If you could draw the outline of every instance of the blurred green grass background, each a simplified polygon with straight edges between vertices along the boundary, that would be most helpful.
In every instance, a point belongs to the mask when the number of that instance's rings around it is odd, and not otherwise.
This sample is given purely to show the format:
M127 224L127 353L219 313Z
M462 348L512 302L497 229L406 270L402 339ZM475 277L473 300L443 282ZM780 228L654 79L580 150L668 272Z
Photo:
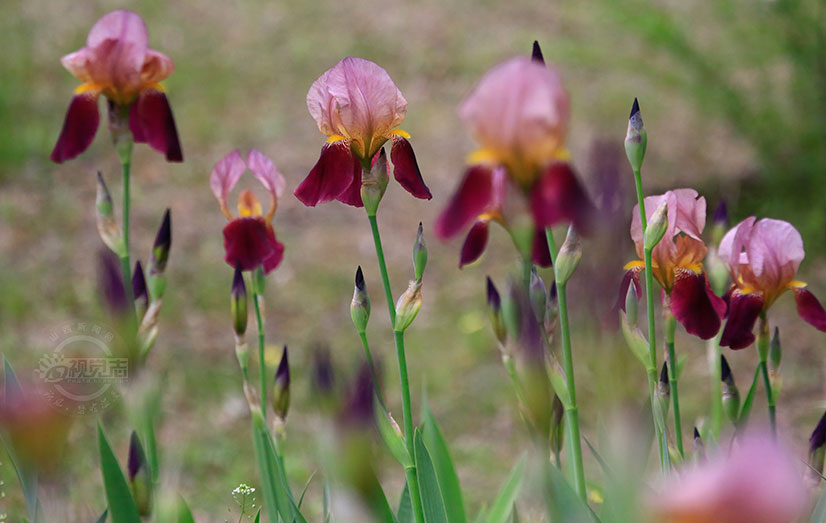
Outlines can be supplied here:
M315 161L323 141L303 102L311 81L346 55L363 56L386 68L410 103L405 123L434 200L416 202L392 182L379 215L395 296L412 274L410 254L418 221L424 221L426 234L457 183L472 142L456 117L458 104L487 69L512 55L528 53L533 39L540 40L547 61L559 67L572 97L573 117L569 146L592 194L619 218L586 245L585 261L571 291L576 328L574 343L585 435L619 408L645 400L645 376L615 333L597 328L612 300L622 265L634 255L627 231L633 196L621 145L631 100L639 97L650 139L643 181L648 193L684 186L698 187L712 206L726 197L735 221L755 212L789 220L801 229L809 252L801 274L823 298L824 202L826 198L826 7L819 1L578 2L435 0L416 2L193 1L85 2L8 0L0 7L0 216L0 348L23 375L51 348L47 333L66 321L104 318L96 285L97 252L103 247L94 229L94 172L101 170L115 193L120 191L118 164L104 128L83 157L60 166L47 161L76 81L60 66L59 57L83 45L87 31L102 14L119 6L135 10L148 22L151 46L173 57L177 71L166 83L184 148L185 164L168 164L144 146L136 147L133 165L133 258L145 261L164 208L172 207L174 241L160 338L149 361L152 372L166 376L160 437L165 480L184 495L200 520L223 521L237 483L258 484L228 315L231 269L222 262L222 218L206 181L213 164L231 149L258 148L271 157L294 189ZM431 238L423 311L409 332L408 355L416 409L424 389L451 445L472 514L493 495L527 441L484 312L484 276L490 273L501 286L514 260L508 240L496 230L484 260L461 271L456 268L460 240L445 245ZM317 465L312 435L322 426L309 391L312 346L327 345L341 374L351 376L363 353L348 314L354 268L363 265L375 310L368 333L383 362L391 410L399 410L393 349L368 225L362 211L332 203L309 210L288 194L280 205L274 227L287 250L284 264L271 276L267 292L267 331L274 363L282 343L290 344L294 375L287 454L290 478L298 489ZM779 403L780 423L800 450L823 405L823 338L799 320L788 297L773 309L784 340L784 384ZM89 521L104 505L93 442L94 419L76 422L61 471L45 484L44 504L71 521ZM704 344L683 336L677 350L689 356L682 396L685 424L705 414L707 377ZM391 503L396 503L404 478L387 453L377 451ZM0 508L17 515L23 506L7 460L1 460L6 495ZM756 358L751 350L730 357L742 391L747 388ZM128 432L115 411L106 426L124 459ZM308 494L317 504L321 494L315 483Z

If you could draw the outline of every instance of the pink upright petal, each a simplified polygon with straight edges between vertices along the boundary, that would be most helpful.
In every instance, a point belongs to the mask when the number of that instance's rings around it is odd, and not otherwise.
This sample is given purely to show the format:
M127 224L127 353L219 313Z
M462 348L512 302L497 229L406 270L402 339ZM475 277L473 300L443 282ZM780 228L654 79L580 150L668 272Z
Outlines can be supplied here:
M87 39L87 47L94 55L94 59L89 64L91 75L95 82L104 85L113 85L116 89L124 91L136 91L141 81L141 74L148 48L148 35L145 23L138 14L120 8L105 15L92 28Z
M805 255L802 238L798 231L789 222L768 218L764 218L755 223L745 248L750 268L763 290L775 289L779 290L785 288L793 279Z
M79 80L84 83L93 81L90 70L89 62L94 59L94 54L89 49L85 47L77 51L61 57L61 64L74 76Z
M336 199L354 183L354 179L359 176L361 167L359 161L351 154L349 145L345 140L332 143L326 143L322 148L319 160L305 179L294 191L296 197L307 206L313 206Z
M695 240L702 242L702 232L704 228L706 219L706 200L693 189L675 189L660 195L646 197L644 201L647 221L662 203L666 201L667 209L668 226L662 241L654 248L654 257L664 261L674 262L677 254L674 239L681 233ZM639 205L635 205L632 215L631 236L636 246L638 256L643 257L643 237L639 209ZM702 261L703 253L698 261Z
M175 68L174 63L168 56L155 50L149 49L146 54L145 60L141 69L141 81L148 84L160 82L169 77L173 73Z
M138 98L130 110L130 129L136 142L141 143L148 143L153 149L164 154L168 162L183 162L183 157L173 114L166 96L162 91L150 88L146 88L141 91Z
M286 182L283 176L268 157L256 149L252 149L248 155L246 160L247 166L257 179L264 185L274 201L279 200L286 186Z
M218 161L215 165L210 176L210 188L223 209L226 209L226 204L228 196L246 169L246 166L238 150L233 150Z
M245 217L235 219L229 222L223 230L225 254L225 261L232 267L240 266L241 270L251 270L263 265L266 260L270 260L277 252L278 247L275 245L274 234L271 235L271 230L260 217ZM283 246L280 247L283 253Z
M517 156L520 163L534 167L549 162L564 144L569 118L569 98L555 69L532 60L528 57L516 57L501 64L488 71L460 107L460 115L476 140L482 147L506 156Z
M461 250L459 266L460 268L477 260L483 253L487 244L489 235L489 220L478 220L469 231L466 237Z
M744 250L747 243L750 237L756 218L752 216L745 219L728 231L724 236L720 244L718 251L721 258L726 261L732 271L738 273L740 264L748 264L748 258Z
M493 197L492 174L490 168L480 165L476 165L469 168L460 184L447 206L437 218L435 229L436 235L443 239L449 238L455 235L479 215L485 212Z
M753 331L755 323L763 307L764 302L762 294L752 293L744 293L736 289L731 292L728 305L727 320L721 338L720 345L736 350L747 348L754 342L755 338Z
M423 181L412 146L408 140L398 135L393 135L392 139L391 158L393 165L395 178L400 184L405 189L416 198L430 200L432 196L430 191Z
M99 125L99 115L97 99L100 93L94 91L90 91L74 96L68 109L60 135L50 157L53 162L60 163L72 159L86 150L93 140Z
M569 164L560 162L555 162L548 167L534 188L531 197L531 209L537 226L541 228L551 227L560 223L572 223L581 234L586 234L589 229L589 222L594 209L586 193Z
M673 315L685 328L687 332L706 340L715 336L719 331L722 317L726 310L725 302L714 294L711 290L705 274L686 269L677 269L673 286L670 296L670 305Z
M826 332L826 312L816 297L808 289L795 287L794 291L798 314L805 321L819 330Z

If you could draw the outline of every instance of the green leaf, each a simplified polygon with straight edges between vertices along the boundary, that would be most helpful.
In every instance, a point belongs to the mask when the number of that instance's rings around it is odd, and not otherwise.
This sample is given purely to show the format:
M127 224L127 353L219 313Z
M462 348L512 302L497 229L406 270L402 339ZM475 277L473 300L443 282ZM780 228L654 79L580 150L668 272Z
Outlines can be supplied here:
M30 521L34 522L37 521L38 498L38 481L37 470L33 467L26 466L19 458L11 442L4 435L0 434L3 443L11 460L17 474L24 496L26 503ZM9 361L3 355L4 369L4 398L10 398L23 395L23 390Z
M590 509L576 493L558 468L546 463L546 481L548 509L550 521L563 521L567 523L593 523L597 521Z
M439 486L436 472L422 436L421 432L417 427L414 437L415 459L417 473L417 477L422 501L425 523L447 523L447 519L444 502Z
M498 494L487 514L486 523L507 523L522 484L526 460L526 456L524 453L517 462Z
M366 501L374 521L386 523L394 523L396 519L388 502L385 494L374 472L370 469L366 493L367 497Z
M388 448L395 459L405 468L412 466L412 461L405 444L403 437L397 431L389 414L379 402L375 399L375 409L378 414L375 416L378 427L379 433Z
M97 523L105 523L108 515L108 509L106 509L97 520Z
M280 459L275 451L274 444L261 412L257 410L252 413L253 423L253 433L255 452L261 478L265 507L271 522L275 522L278 514L285 521L291 522L296 521L305 523L306 521L296 505L290 492Z
M413 523L414 519L410 495L407 481L401 495L397 511L396 518L399 523Z
M299 500L297 504L298 508L300 508L302 504L309 487L317 472L316 468L310 476L304 486L300 495Z
M180 496L178 503L177 519L177 523L195 523L192 513L185 500Z
M606 477L610 479L615 480L617 476L614 475L606 461L602 457L596 449L587 438L583 436L584 440L597 461L600 465Z
M256 516L254 522L255 523L259 523L260 521L261 510L259 508L259 510L256 514Z
M760 375L760 366L758 365L755 371L752 383L742 406L737 425L738 431L741 427L745 427L748 422Z
M113 523L141 523L139 513L124 475L100 424L98 424L98 443L105 494L111 517Z
M449 523L465 523L467 520L463 503L462 493L457 475L446 443L438 426L437 422L425 399L422 430L422 434L425 446L429 451L436 473L440 489L445 505L446 513Z
M810 519L810 523L824 523L826 520L826 488L821 494L818 499L817 503L811 515Z

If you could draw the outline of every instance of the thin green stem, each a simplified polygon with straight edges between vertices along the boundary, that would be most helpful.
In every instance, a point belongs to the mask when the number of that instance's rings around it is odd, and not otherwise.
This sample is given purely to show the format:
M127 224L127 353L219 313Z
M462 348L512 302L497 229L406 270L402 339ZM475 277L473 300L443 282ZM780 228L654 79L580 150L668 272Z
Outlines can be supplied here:
M587 495L585 481L577 403L569 320L567 302L567 282L561 283L557 282L557 296L559 309L560 331L562 346L562 364L570 402L565 408L565 418L569 433L569 439L573 460L572 466L575 490L584 501ZM546 228L546 235L553 264L556 269L557 252L552 230Z
M769 419L772 432L776 437L776 412L775 401L767 365L767 358L769 350L770 341L769 326L765 311L762 311L760 315L757 343L758 352L760 357L760 366L767 398Z
M721 370L721 351L720 342L722 330L711 340L709 340L709 353L711 374L712 406L711 431L715 441L719 440L720 434L722 427L723 405L722 397Z
M681 457L684 456L684 451L682 433L682 428L678 387L678 376L677 361L675 353L675 341L676 320L669 308L666 312L665 328L666 342L668 357L668 364L669 384L674 420L675 436L677 447Z
M260 301L263 297L256 288L253 293L253 297L255 308L259 345L260 386L261 402L261 408L264 415L266 421L267 383L267 369L265 355L265 337L264 320L261 311Z
M652 262L652 250L647 248L644 252L647 312L648 318L648 333L650 368L657 370L655 313ZM654 394L657 374L648 372L650 399L652 414L655 418L654 424L657 437L661 466L665 469L665 461L662 454L668 450L664 449L660 431L661 429L656 422L656 410ZM640 169L634 169L634 174L643 238L647 227L647 221Z
M375 215L368 215L368 217L371 227L375 248L380 270L391 322L391 326L395 324L395 308L387 270L377 220Z
M124 252L120 257L122 277L128 305L131 312L128 316L128 322L130 333L130 338L137 334L138 322L135 309L132 283L130 253L130 181L131 159L131 146L128 150L120 154L122 170L123 191L122 228L124 247Z
M359 333L371 374L374 385L374 389L381 405L386 408L379 381L366 334L366 332L359 332Z
M399 331L394 331L394 340L396 345L402 395L402 403L405 439L408 453L414 463L415 462L414 439L414 435L409 387L404 341L404 333ZM415 520L420 523L424 521L423 509L418 484L416 477L416 466L406 468L406 474L408 482L408 487L411 497Z

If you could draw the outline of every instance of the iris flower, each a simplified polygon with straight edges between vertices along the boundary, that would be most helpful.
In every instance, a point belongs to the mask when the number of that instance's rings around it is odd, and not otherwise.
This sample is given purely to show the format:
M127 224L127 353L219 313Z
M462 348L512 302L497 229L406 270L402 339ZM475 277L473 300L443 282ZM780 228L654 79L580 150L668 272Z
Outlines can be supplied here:
M564 145L569 119L569 97L556 70L546 66L539 56L515 57L488 71L460 107L460 116L481 148L469 156L469 166L455 193L436 222L436 234L443 239L452 237L473 223L466 237L460 257L460 267L479 258L487 243L490 222L497 222L512 234L520 216L527 215L533 226L532 259L541 266L551 265L544 229L563 222L572 223L581 231L586 228L586 222L592 208L584 190L569 163Z
M709 339L718 333L726 307L726 303L712 292L702 264L708 250L701 237L705 225L706 215L706 201L694 189L677 189L658 196L645 197L646 216L649 220L661 204L666 203L668 226L662 239L652 251L652 272L654 277L663 288L664 301L676 319L685 327L686 331L703 339ZM632 281L639 296L639 274L645 267L645 262L641 259L626 264L626 273L621 286L620 295L623 300ZM643 258L644 250L643 234L638 205L634 208L630 232L639 257Z
M293 194L307 206L335 200L357 207L363 206L361 195L362 168L368 169L386 142L393 142L390 155L396 180L416 198L431 199L431 194L423 180L407 132L398 128L406 114L407 102L386 71L375 63L361 58L347 57L327 71L313 83L307 95L307 106L321 133L327 137L327 143L322 147L319 160Z
M61 133L51 155L52 162L60 163L72 159L86 150L93 140L99 125L98 98L102 93L108 100L110 121L117 122L124 112L128 110L128 125L135 142L148 144L156 150L166 155L167 161L182 162L182 154L172 111L160 82L172 74L174 67L172 60L165 55L148 47L148 35L145 23L137 13L125 10L116 10L105 15L94 25L88 35L86 46L60 59L65 68L82 82L76 89L66 115Z
M749 217L727 232L720 244L719 255L727 263L734 283L729 291L728 319L721 338L721 345L737 349L746 348L754 342L753 328L759 315L768 310L781 294L788 290L794 291L798 312L801 318L821 331L826 332L826 313L816 297L806 287L806 283L794 279L805 254L801 235L790 223L780 220L766 218L758 220L753 217Z
M221 207L221 211L229 221L223 230L225 253L225 261L231 266L245 271L262 267L267 274L277 267L283 259L284 246L276 240L272 224L279 200L285 188L285 180L271 160L258 150L252 150L248 155L245 163L238 151L234 150L219 161L215 166L210 177L210 186ZM263 184L270 196L270 206L266 215L262 215L262 207L254 193L249 190L244 190L239 194L238 205L239 216L234 218L227 207L227 198L241 176L248 169Z

